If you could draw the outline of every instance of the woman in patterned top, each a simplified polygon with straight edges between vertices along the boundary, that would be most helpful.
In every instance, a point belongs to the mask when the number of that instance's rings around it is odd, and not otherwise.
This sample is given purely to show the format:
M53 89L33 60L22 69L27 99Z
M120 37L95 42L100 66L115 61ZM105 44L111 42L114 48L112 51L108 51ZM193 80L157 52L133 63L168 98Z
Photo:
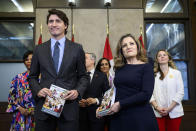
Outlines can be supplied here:
M28 51L24 54L23 59L24 65L25 65L27 69L28 70L22 73L17 75L16 76L13 80L12 79L11 86L9 91L8 102L8 107L6 111L6 112L13 113L13 118L11 124L10 131L28 131L32 130L35 126L34 119L34 107L35 105L30 88L29 89L29 84L27 80L29 74L31 62L32 57L33 53L32 51Z

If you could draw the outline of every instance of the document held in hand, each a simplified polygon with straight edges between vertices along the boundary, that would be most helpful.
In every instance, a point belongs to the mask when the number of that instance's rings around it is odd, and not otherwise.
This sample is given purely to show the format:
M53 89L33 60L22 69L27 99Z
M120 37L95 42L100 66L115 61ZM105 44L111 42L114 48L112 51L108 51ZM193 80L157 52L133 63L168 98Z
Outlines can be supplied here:
M113 85L113 87L106 91L104 94L101 104L98 108L98 114L99 116L103 116L107 115L107 114L111 107L114 103L115 101L116 89Z
M65 89L58 86L52 84L50 87L51 93L52 91L52 96L50 97L51 96L47 96L43 105L42 110L43 112L47 113L56 117L60 117L61 112L62 112L65 101L64 97L67 93L69 91Z

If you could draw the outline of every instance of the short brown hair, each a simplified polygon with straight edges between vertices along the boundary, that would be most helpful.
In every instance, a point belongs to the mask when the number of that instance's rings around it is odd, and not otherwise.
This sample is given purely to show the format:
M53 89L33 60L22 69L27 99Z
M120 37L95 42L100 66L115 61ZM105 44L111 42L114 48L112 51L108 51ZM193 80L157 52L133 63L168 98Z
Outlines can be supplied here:
M47 20L47 24L48 24L49 18L51 15L56 15L65 23L63 24L67 26L67 29L65 29L65 34L67 34L68 24L69 26L69 20L65 13L59 10L55 9L50 9L52 10L48 10Z

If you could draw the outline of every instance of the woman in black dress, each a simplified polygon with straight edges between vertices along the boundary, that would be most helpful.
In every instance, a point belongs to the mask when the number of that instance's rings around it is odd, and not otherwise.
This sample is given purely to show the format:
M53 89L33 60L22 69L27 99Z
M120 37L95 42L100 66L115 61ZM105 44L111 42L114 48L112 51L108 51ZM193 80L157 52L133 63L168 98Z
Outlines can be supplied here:
M116 72L115 73L114 84L116 88L116 97L115 102L112 106L108 114L111 115L110 131L158 131L158 125L152 108L149 102L150 98L151 98L154 86L154 79L153 68L148 62L148 60L143 51L141 47L135 39L131 34L126 34L120 38L116 51L117 55L115 59L115 67Z

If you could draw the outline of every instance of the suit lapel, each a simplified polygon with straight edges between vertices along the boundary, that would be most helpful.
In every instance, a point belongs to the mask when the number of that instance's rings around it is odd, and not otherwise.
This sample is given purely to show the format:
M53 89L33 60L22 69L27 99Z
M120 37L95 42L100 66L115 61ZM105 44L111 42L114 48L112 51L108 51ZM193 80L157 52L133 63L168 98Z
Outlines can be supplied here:
M46 55L46 59L48 59L48 63L45 65L49 65L47 66L48 70L51 74L56 76L57 74L55 69L54 64L52 57L51 48L51 41L49 40L46 44L46 53L47 51Z
M72 49L71 51L71 44L74 44L70 42L72 41L69 41L66 37L65 47L64 48L64 52L62 60L59 71L58 75L62 74L64 69L65 69L66 65L67 64L65 63L69 61L69 57L71 53Z
M93 75L93 77L90 84L92 87L94 83L96 83L98 75L99 74L95 71Z

